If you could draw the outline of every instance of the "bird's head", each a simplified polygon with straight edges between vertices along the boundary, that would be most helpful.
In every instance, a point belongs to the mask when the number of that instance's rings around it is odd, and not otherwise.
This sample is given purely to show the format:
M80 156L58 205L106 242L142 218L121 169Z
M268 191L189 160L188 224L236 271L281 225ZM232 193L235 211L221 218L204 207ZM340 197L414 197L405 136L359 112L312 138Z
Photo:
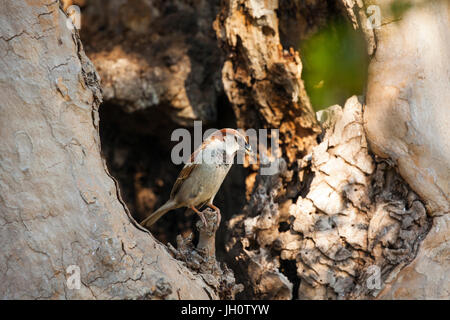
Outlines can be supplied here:
M203 161L210 158L214 161L218 160L217 156L226 155L226 162L229 163L234 157L237 151L242 150L247 154L252 155L252 149L249 143L247 138L241 133L234 129L225 128L214 132L203 142L202 146L199 151L199 153L201 149L202 156L201 157Z
M227 149L227 153L233 154L239 150L243 150L247 155L252 155L252 149L247 137L245 136L237 130L228 128L218 130L211 136L215 136L224 141Z

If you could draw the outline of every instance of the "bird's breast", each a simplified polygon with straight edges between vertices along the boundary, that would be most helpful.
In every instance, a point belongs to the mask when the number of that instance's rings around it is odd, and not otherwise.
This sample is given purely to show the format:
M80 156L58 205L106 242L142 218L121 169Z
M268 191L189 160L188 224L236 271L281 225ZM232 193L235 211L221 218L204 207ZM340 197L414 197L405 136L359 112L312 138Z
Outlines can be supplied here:
M193 171L190 177L184 181L177 196L177 200L181 203L193 203L197 205L211 199L218 191L232 165L230 164L207 164L203 163Z

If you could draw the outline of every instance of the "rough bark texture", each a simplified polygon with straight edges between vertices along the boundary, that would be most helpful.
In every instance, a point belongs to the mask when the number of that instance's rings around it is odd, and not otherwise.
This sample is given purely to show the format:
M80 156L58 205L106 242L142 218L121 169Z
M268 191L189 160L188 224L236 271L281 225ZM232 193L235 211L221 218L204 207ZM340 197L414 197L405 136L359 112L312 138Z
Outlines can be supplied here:
M411 182L411 187L400 178L393 165L398 163L370 157L364 132L362 107L355 97L348 101L343 111L338 107L333 107L320 115L333 114L325 124L325 134L320 144L315 148L314 120L308 116L308 101L301 82L301 62L294 50L284 51L279 48L278 25L284 16L276 1L261 2L225 0L214 27L228 54L223 69L224 88L237 115L239 125L243 127L280 127L283 158L279 159L279 174L270 177L254 176L248 179L247 191L252 194L250 202L243 211L229 222L230 235L226 246L230 256L237 259L240 270L247 275L245 296L255 298L292 298L292 289L299 285L298 298L366 298L376 296L381 290L369 284L374 267L381 271L381 284L392 281L403 267L412 261L431 224L424 206L432 216L435 211L430 205L429 191L422 190L410 177L416 175L412 167L405 173L399 165L399 173ZM356 29L360 28L366 37L369 55L386 41L367 26L366 6L360 1L340 1ZM442 288L435 285L448 273L447 266L428 261L435 254L423 253L417 258L422 269L424 264L442 269L436 277L429 275L418 286L428 283L427 293L434 292L434 297L446 297L448 290L447 282ZM391 145L389 131L380 119L366 115L364 123L370 137L385 136L386 149ZM369 76L368 101L390 105L391 101L372 87L379 77L390 83L382 69ZM411 70L396 61L396 67L382 65L398 75ZM438 20L436 28L448 35L446 25L448 9L443 11L443 21ZM399 54L398 59L409 59L408 53L389 48L386 52ZM433 90L428 86L417 91L419 103L421 90L426 90L437 98L441 89ZM439 193L442 207L448 205L448 190ZM398 123L412 116L403 114L391 124L398 131ZM441 236L436 238L438 248L447 248L446 240ZM424 145L433 141L411 139L409 144ZM442 181L447 182L448 165L444 164ZM448 83L445 73L447 69L442 67L441 83ZM423 170L434 170L424 157ZM408 38L394 33L388 43L395 43L397 37ZM388 112L377 109L377 113L384 118ZM416 164L421 163L420 157L412 161L402 160ZM445 36L438 37L438 43L445 43ZM374 59L371 66L380 65L380 60ZM301 155L312 150L312 154L302 159ZM437 138L437 131L425 136ZM302 143L290 139L288 132ZM428 57L427 63L433 64L433 57ZM289 114L294 114L294 121L289 121ZM446 125L439 123L434 128L441 128ZM425 116L422 109L417 117ZM420 264L422 258L429 259ZM370 125L374 128L371 136Z
M279 128L283 151L290 164L307 151L315 142L315 138L320 130L318 126L301 78L302 67L299 55L292 47L284 51L280 41L277 14L278 0L262 1L223 1L222 9L214 23L218 38L227 53L227 57L222 70L222 79L225 90L236 115L238 128Z
M338 6L339 6L352 24L353 28L358 29L362 32L365 37L367 46L367 51L370 56L374 54L377 45L374 30L368 23L367 11L366 10L371 3L367 2L366 4L363 0L336 0Z
M279 128L281 148L280 173L266 179L259 191L255 180L256 172L249 175L246 180L247 195L256 197L254 213L251 205L242 210L246 214L268 217L278 214L278 202L287 201L298 192L299 182L297 176L292 179L295 170L287 171L297 166L295 160L305 155L316 142L316 137L320 130L301 79L302 66L299 55L292 47L284 50L280 39L277 12L279 5L277 0L261 2L257 1L249 1L228 0L222 2L222 8L214 23L214 27L221 46L227 55L222 71L222 80L225 91L236 115L238 128ZM241 244L238 238L244 238L244 230L234 218L229 223L229 233L235 235L227 246L227 258L230 263L234 261L238 279L246 284L244 297L270 299L291 299L293 287L287 277L280 272L280 261L270 255L271 246L263 246L258 250L247 250L249 243ZM277 221L273 219L274 227L278 226ZM254 238L254 233L250 232L249 237ZM258 166L253 166L252 170L257 170ZM238 241L238 247L232 249ZM280 155L272 154L276 158Z
M396 164L403 177L426 201L430 211L434 216L450 212L449 194L450 190L450 142L447 138L450 133L448 122L450 118L450 110L447 105L450 98L449 81L450 68L449 64L450 58L450 2L437 0L424 3L420 1L412 1L413 7L405 12L399 21L389 22L393 19L386 9L382 11L385 24L376 33L378 48L370 68L365 116L366 128L371 146L376 153L382 156L391 158ZM380 5L387 5L391 1L381 1ZM420 31L412 32L420 26Z
M177 250L169 243L169 248L178 260L184 261L189 268L200 274L204 281L214 288L219 295L221 299L235 299L236 294L243 290L243 284L236 284L235 278L233 272L224 264L219 264L216 259L216 233L219 226L217 223L218 215L212 210L208 208L203 211L207 224L206 226L200 219L196 224L199 234L198 244L194 248L192 234L184 238L179 234L177 238Z
M108 173L100 154L98 106L101 100L101 96L97 73L85 55L77 34L66 27L66 18L57 1L19 1L7 0L0 3L0 89L2 96L0 123L1 140L0 149L0 244L2 251L0 258L0 297L5 298L55 299L92 298L170 298L181 299L218 298L213 290L198 276L194 275L178 261L145 230L139 230L120 199L118 188ZM66 268L75 264L81 268L81 290L69 290L66 284Z
M304 299L368 298L375 296L381 289L368 286L367 282L375 267L379 268L382 282L387 279L392 271L398 270L414 258L419 245L429 228L429 223L423 203L386 162L373 160L369 155L362 122L362 106L355 97L348 100L343 110L337 105L321 113L327 133L320 144L312 149L312 153L299 161L300 175L308 180L301 195L278 206L277 201L284 180L293 174L281 163L279 175L270 177L258 177L254 194L246 210L247 215L239 215L230 221L229 229L233 230L227 245L230 254L240 259L244 269L251 269L256 261L266 274L262 278L269 277L269 272L277 272L281 264L291 261L295 263L297 274L301 279L297 298ZM260 284L261 273L246 271L249 275L250 288L257 288L252 294L259 298L275 293L274 288L282 287L285 294L282 298L291 298L292 285L280 274L275 285ZM282 223L289 225L283 231ZM270 298L281 298L277 295Z
M377 40L377 50L370 66L366 106L364 116L368 140L375 153L392 160L403 178L421 197L425 202L429 213L433 218L433 227L423 244L415 261L401 272L381 297L403 299L407 298L448 299L450 291L449 274L450 244L448 236L448 214L450 210L450 142L448 138L450 134L450 109L448 105L450 98L449 84L450 80L450 2L441 0L431 1L410 1L411 7L395 19L389 9L393 2L387 0L374 2L380 5L382 14L382 27L374 32Z
M146 0L89 0L83 8L82 40L86 45L86 52L96 67L102 79L105 102L112 102L128 113L137 112L148 121L154 121L158 125L150 126L144 124L137 129L154 132L172 122L179 126L193 126L193 120L201 120L208 124L214 122L218 117L217 102L223 89L220 80L221 57L211 26L217 11L218 1L203 0L199 1L181 0L172 1L158 0L154 1Z
M393 0L366 1L358 0L273 0L174 1L127 0L68 0L63 3L82 5L82 40L103 81L105 103L98 113L101 96L97 72L85 54L78 35L66 28L66 20L56 1L39 0L23 2L8 0L0 3L0 91L4 100L0 107L0 246L0 296L6 298L232 298L243 288L236 284L232 271L214 260L215 225L212 230L198 225L200 239L196 249L191 237L177 237L177 249L161 245L147 232L138 228L120 197L120 192L100 156L99 115L103 124L102 149L114 174L119 178L135 217L144 217L166 198L179 169L170 162L170 130L180 126L191 127L195 119L220 127L279 128L281 147L277 174L270 176L257 175L258 165L233 170L217 197L227 226L219 228L217 242L225 244L225 258L246 290L239 297L272 299L449 298L449 178L450 166L448 110L450 2L411 0L412 6L398 17L391 12ZM357 31L364 34L371 60L366 97L351 97L343 107L333 106L315 115L303 86L301 56L293 48L324 25L338 7ZM187 234L191 226L179 211L151 231L166 240L181 232ZM81 269L81 290L66 288L67 266L78 265ZM368 29L368 5L381 5L381 29ZM379 269L381 288L371 282ZM232 107L235 117L225 111Z
M432 228L421 245L418 254L414 261L399 272L393 275L386 285L383 291L379 294L378 298L383 299L437 299L448 300L450 296L449 263L450 224L449 219L450 215L446 215L433 218L433 224Z

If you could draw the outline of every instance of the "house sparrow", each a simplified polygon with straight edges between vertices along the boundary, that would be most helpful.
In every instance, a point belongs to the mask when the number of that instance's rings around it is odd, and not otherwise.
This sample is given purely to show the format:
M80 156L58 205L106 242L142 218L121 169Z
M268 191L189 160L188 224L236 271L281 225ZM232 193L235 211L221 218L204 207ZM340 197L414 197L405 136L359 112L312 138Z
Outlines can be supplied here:
M205 205L214 210L218 216L218 224L220 224L220 210L213 203L214 198L231 167L235 156L238 150L244 149L246 154L251 154L251 148L244 135L233 129L224 129L216 131L204 141L202 145L192 154L189 161L184 167L180 173L172 189L169 200L139 224L148 227L152 225L167 212L182 207L187 207L191 209L199 215L205 226L208 224L202 212L197 209Z

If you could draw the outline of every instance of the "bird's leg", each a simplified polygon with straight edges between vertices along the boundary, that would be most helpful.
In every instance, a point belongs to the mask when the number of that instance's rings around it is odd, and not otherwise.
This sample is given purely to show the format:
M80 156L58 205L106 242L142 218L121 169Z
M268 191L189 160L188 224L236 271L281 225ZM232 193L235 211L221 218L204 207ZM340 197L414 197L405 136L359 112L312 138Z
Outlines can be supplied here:
M218 216L217 223L218 227L219 226L221 221L221 216L220 209L211 203L208 203L207 206L214 210L214 212L215 210Z
M199 215L201 219L205 226L207 226L208 225L205 217L204 214L193 206L190 206L191 209Z

